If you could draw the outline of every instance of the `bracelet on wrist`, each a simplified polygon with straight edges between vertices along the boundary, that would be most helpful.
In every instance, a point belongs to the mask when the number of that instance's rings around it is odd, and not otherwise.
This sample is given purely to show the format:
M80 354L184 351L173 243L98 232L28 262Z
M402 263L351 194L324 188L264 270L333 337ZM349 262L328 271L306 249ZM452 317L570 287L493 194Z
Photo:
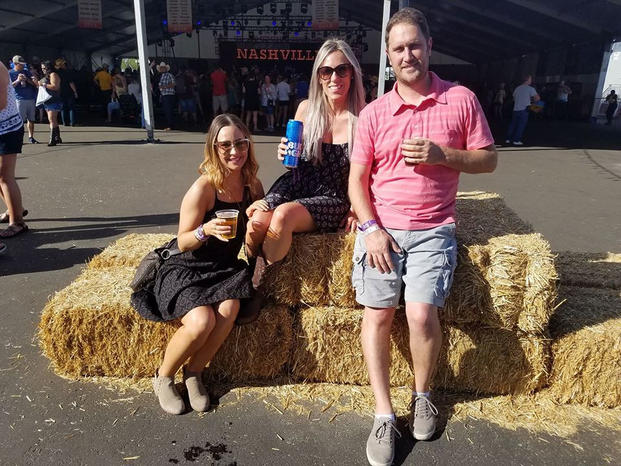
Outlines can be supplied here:
M198 241L203 242L207 241L208 237L207 233L206 235L203 228L203 224L200 224L194 232L195 237Z
M360 232L364 232L368 229L374 225L377 225L377 221L375 219L371 219L359 225L358 224L358 229Z
M364 230L359 233L363 236L361 237L365 237L376 231L380 230L382 228L376 223L368 227Z

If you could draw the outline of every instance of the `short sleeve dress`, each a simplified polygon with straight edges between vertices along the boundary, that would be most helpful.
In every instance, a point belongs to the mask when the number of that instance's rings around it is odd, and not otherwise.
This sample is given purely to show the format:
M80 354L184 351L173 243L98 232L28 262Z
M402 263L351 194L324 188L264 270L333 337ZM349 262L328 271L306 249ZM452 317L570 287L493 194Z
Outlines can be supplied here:
M322 162L316 165L306 160L300 160L298 167L290 170L277 179L264 199L271 210L284 203L295 201L303 205L310 213L319 232L325 232L336 231L347 214L350 208L350 204L347 192L350 163L349 164L348 143L338 144L322 143Z
M247 219L245 211L250 202L249 188L244 190L244 200L240 203L232 203L221 201L216 197L214 207L205 214L204 222L214 219L216 211L224 209L236 209L240 211L238 220L236 237L227 242L211 237L198 249L173 256L163 263L157 274L153 291L143 290L132 293L131 304L142 317L155 321L168 321L181 318L195 307L214 304L229 299L244 299L252 297L252 268L244 261L238 258L239 253L244 241Z

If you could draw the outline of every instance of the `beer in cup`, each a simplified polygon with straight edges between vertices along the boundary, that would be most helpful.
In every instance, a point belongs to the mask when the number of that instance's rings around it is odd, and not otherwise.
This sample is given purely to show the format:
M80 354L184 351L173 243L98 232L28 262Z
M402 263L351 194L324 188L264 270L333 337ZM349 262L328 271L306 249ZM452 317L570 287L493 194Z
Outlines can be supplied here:
M231 232L227 234L223 234L222 237L226 239L233 239L236 237L237 229L237 220L239 211L235 209L228 209L224 210L220 210L215 213L217 218L225 220L224 225L231 227Z

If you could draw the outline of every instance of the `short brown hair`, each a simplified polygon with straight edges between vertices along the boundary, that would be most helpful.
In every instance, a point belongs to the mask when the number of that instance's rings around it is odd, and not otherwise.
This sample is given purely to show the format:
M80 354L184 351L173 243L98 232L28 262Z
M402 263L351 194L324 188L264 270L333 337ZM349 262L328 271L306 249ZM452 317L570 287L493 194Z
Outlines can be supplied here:
M394 14L389 20L386 27L385 42L387 48L389 43L389 35L392 28L394 25L402 23L407 23L418 27L427 41L430 36L430 30L425 15L420 10L408 7L401 9Z

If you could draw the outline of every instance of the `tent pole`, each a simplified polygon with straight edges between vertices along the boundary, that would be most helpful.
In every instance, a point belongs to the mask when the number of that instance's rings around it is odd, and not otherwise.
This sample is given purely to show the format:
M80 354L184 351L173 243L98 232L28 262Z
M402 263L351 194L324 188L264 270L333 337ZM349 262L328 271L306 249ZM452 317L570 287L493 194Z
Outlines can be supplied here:
M383 16L381 33L380 52L379 72L378 79L378 86L377 97L384 95L385 83L386 57L385 48L385 34L386 26L388 22L390 15L391 0L384 0Z
M144 0L134 0L134 11L136 23L136 32L140 69L140 76L142 92L142 102L144 121L147 133L147 142L151 143L155 142L154 135L154 119L150 75L150 71L147 54L147 44Z

